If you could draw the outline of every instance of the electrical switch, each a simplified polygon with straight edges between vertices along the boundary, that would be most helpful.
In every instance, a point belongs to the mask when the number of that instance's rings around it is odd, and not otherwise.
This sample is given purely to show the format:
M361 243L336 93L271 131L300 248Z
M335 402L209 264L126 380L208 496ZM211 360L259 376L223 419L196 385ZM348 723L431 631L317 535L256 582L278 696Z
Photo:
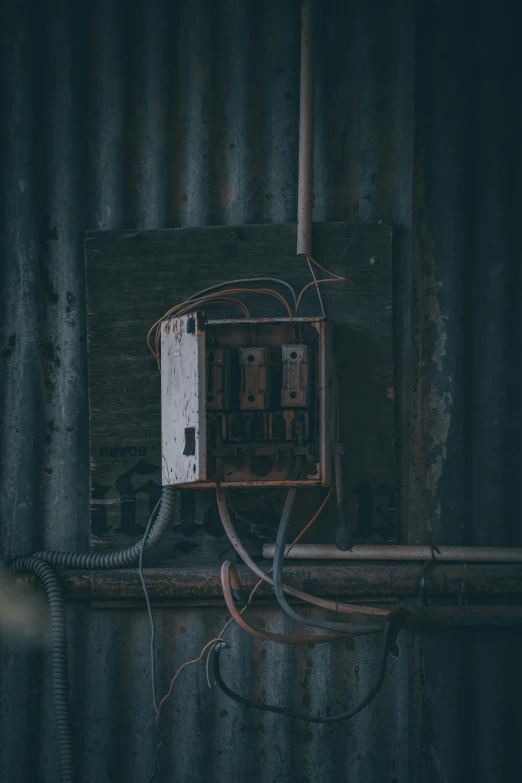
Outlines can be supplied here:
M222 348L216 348L208 351L206 358L207 362L206 385L207 389L206 402L207 409L226 409L230 408L230 361L229 350Z
M268 365L267 361L268 355L268 349L265 347L249 347L247 348L241 348L239 354L239 360L241 371L241 379L240 408L244 410L258 410L268 408Z
M309 399L310 395L309 389L310 379L308 356L308 347L305 345L282 345L282 352L283 376L283 386L281 394L281 403L283 407L308 407L310 403Z

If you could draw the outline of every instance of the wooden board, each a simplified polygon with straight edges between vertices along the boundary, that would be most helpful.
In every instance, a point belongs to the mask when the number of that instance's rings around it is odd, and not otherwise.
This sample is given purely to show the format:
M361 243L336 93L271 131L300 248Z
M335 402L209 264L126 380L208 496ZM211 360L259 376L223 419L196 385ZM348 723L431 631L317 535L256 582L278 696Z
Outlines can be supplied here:
M91 478L92 488L91 540L94 547L124 544L140 534L161 492L160 376L157 365L146 345L147 330L166 310L198 290L233 278L266 275L282 278L300 288L311 280L305 259L295 256L296 225L266 225L147 231L88 232L85 241L87 279ZM314 254L319 262L352 282L321 286L329 319L335 323L335 349L340 381L341 437L348 450L344 461L348 520L360 541L393 540L395 496L392 331L391 227L383 223L339 223L314 224ZM212 491L181 492L174 531L177 551L196 553L205 537L201 526L204 516L211 530L214 511ZM233 495L238 513L254 501L269 519L276 519L282 498L276 491L264 490L264 497ZM335 528L335 506L334 502L306 540L332 542ZM285 315L280 305L270 297L246 297L252 316ZM294 525L305 520L322 494L308 489L296 507ZM299 315L320 315L319 307L313 288L306 292ZM208 310L211 317L236 316L235 310Z

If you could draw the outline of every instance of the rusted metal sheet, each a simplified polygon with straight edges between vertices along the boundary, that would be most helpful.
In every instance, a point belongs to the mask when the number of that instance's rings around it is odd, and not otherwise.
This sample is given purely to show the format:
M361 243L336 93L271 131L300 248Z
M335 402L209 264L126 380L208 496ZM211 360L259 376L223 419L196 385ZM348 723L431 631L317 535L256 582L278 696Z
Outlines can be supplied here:
M340 565L285 565L285 578L292 586L318 595L366 597L418 596L422 588L427 594L440 595L520 595L522 591L522 565L476 564L454 564L438 563L427 568L421 563L365 564L354 562L348 567ZM151 597L159 599L177 598L190 599L222 598L219 567L191 566L187 568L146 568L147 589ZM62 580L66 594L72 598L143 598L142 588L135 569L120 569L116 571L72 571L63 573ZM245 566L238 566L244 590L251 591L258 580ZM263 584L258 591L259 596L273 596L272 587ZM33 577L29 576L15 576L16 584L33 583Z
M40 548L87 549L89 532L83 237L84 231L295 221L299 71L299 5L296 0L236 1L99 0L86 4L54 0L3 1L0 7L1 304L1 450L0 535L3 555ZM401 540L422 544L521 546L519 507L522 431L519 309L522 285L518 235L521 177L520 53L517 4L437 1L352 4L322 0L316 31L316 115L314 165L314 221L387 220L394 226L396 404L401 475ZM519 629L402 632L385 685L374 704L352 722L327 729L251 713L208 691L202 667L190 666L177 681L165 716L166 744L159 757L158 780L219 783L232 780L364 783L424 783L513 780L521 775L522 638ZM149 626L144 609L92 611L80 600L68 608L73 716L80 781L142 783L150 777L157 740L150 701ZM374 676L375 641L361 639L345 647L296 652L235 634L224 674L233 686L254 697L316 710L358 696ZM3 638L0 642L0 737L0 779L9 783L58 780L49 657ZM158 688L163 694L174 670L222 628L226 614L219 606L156 609ZM258 620L279 633L289 628L277 609L262 607ZM501 568L506 590L519 591L519 571ZM498 582L473 575L475 589L488 593Z

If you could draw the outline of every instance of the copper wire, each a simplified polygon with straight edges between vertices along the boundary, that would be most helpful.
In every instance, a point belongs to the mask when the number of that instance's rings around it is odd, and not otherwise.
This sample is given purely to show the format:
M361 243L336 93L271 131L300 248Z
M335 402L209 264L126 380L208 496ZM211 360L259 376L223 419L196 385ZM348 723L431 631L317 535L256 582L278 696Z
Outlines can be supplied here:
M310 635L296 635L273 633L266 631L262 631L253 627L242 617L242 613L236 608L230 584L230 574L232 569L236 567L228 561L223 562L221 572L221 581L223 593L227 607L234 620L239 626L252 635L273 642L292 645L306 645L332 642L341 640L351 635L346 633L321 635L320 634ZM239 577L236 570L237 580Z
M304 294L308 289L314 286L318 286L325 283L333 283L350 282L354 282L349 278L337 278L327 278L319 280L315 280L311 282L304 286L300 293L298 297L296 308L296 316L298 315L299 309L300 304Z
M273 586L273 580L252 559L239 538L231 519L225 495L221 491L218 485L216 489L217 503L223 526L231 544L247 566L259 577L267 583ZM295 597L304 602L313 604L329 611L338 612L346 614L358 614L385 617L389 614L388 610L372 607L327 601L316 596L302 591L285 584L283 588L284 592Z
M200 662L208 648L218 642L222 642L226 641L219 636L213 639L206 644L197 658L187 661L180 666L172 678L169 689L159 704L156 719L156 725L158 725L159 718L161 713L162 707L166 700L170 697L175 681L183 669L192 664Z
M293 318L293 311L285 297L275 289L261 288L251 288L237 287L214 292L195 299L189 299L171 308L151 326L147 336L147 345L160 365L160 348L161 324L169 318L179 316L196 309L199 305L226 301L231 302L241 308L247 318L251 318L248 309L240 299L231 299L229 295L242 294L258 294L269 295L276 299L284 306L289 317ZM292 326L292 338L295 342L295 333ZM154 348L151 343L151 338L154 333ZM254 342L255 332L252 336Z
M329 270L323 266L311 255L307 255L306 258L313 264L326 274L330 275L332 277L341 280L339 281L344 281L345 278Z

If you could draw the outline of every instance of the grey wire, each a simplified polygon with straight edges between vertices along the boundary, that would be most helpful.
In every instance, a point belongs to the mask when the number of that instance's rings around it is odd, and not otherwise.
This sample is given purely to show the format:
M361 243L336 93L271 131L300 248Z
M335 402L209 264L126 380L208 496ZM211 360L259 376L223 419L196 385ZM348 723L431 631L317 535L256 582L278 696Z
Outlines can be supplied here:
M162 497L158 501L151 514L144 534L141 540L141 544L139 554L138 571L147 607L151 627L150 644L151 675L152 695L154 708L157 716L159 714L159 710L157 702L155 675L155 656L154 652L155 636L155 626L149 597L143 573L143 558L145 543L147 539L155 517L158 510L162 502Z
M327 724L352 718L364 709L378 693L385 679L388 651L389 638L391 630L391 623L388 619L384 625L383 632L383 652L378 676L376 681L365 697L353 708L342 713L324 716L296 713L280 707L248 699L230 689L223 680L220 672L219 661L220 652L227 644L218 642L211 649L210 654L213 658L213 666L214 678L217 685L224 693L237 702L251 708L281 714L296 719L312 723Z
M279 526L274 553L272 577L275 595L280 606L287 615L298 622L313 627L339 632L355 633L355 634L368 632L373 626L356 625L351 623L335 622L324 620L319 620L299 614L289 605L284 594L283 583L283 567L285 552L286 537L291 514L295 499L296 487L292 486L288 491ZM299 477L302 468L303 458L299 456L296 461L296 470L293 478Z
M292 295L294 302L294 310L297 305L297 296L294 287L286 281L277 278L269 277L254 277L252 278L245 278L229 280L206 288L188 297L187 301L194 299L210 291L218 289L231 284L258 282L268 281L275 282L289 289Z

